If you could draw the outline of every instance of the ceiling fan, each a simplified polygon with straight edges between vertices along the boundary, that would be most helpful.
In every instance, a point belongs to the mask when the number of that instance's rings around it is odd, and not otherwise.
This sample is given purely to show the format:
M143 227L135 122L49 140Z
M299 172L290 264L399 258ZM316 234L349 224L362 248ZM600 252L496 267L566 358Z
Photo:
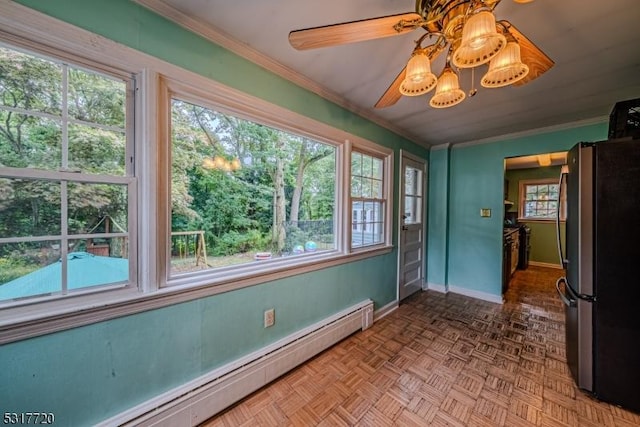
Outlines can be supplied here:
M452 107L462 101L467 96L459 87L456 69L473 68L489 62L489 69L480 82L483 87L503 87L511 84L522 85L540 76L553 66L554 62L509 22L504 20L496 21L493 11L501 0L416 0L416 12L381 17L292 31L289 35L289 42L295 49L304 50L338 45L398 35L422 28L426 32L418 39L408 62L376 104L375 108L384 108L395 104L403 96L416 96L425 94L435 88L436 92L429 103L436 108ZM448 50L446 64L440 76L436 77L431 71L431 63L446 49ZM436 39L432 44L422 47L423 42L427 39ZM527 3L533 0L513 0L519 3ZM473 96L476 89L472 89L468 95Z

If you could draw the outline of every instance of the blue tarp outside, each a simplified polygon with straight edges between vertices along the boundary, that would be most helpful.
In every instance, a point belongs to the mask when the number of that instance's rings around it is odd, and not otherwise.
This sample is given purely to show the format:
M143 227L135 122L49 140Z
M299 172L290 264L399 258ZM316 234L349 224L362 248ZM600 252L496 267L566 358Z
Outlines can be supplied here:
M128 259L98 256L85 252L73 252L68 254L68 271L67 288L70 290L94 286L128 281ZM61 291L62 273L61 274L62 263L61 260L6 283L0 286L0 300L4 300L53 293Z

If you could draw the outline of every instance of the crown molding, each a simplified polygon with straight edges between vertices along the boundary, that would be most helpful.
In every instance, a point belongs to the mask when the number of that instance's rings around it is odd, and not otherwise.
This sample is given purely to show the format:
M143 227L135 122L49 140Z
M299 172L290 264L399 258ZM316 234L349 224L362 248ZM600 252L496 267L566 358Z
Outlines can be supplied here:
M287 80L382 127L419 145L428 149L430 144L416 135L409 133L377 115L350 102L338 93L334 92L275 60L267 56L212 25L187 15L161 0L132 0L136 3L202 37L267 70Z
M445 143L437 145L432 145L430 149L431 151L435 151L440 150L447 149L452 145L449 143Z
M454 144L452 148L457 149L477 145L485 144L507 140L527 137L547 133L571 129L579 127L608 122L610 117L606 116L602 116L583 120L555 125L512 133L471 141Z

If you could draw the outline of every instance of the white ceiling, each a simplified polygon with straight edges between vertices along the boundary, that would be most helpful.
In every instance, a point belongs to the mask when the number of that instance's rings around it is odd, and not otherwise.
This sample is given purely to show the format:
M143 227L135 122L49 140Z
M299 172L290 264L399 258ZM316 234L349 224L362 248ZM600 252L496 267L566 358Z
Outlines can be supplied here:
M486 69L484 65L475 72L477 95L452 108L440 110L427 106L432 93L418 97L403 97L396 105L383 109L373 109L374 105L401 70L410 56L416 39L424 33L422 29L398 36L306 51L297 51L288 44L288 33L293 30L414 11L415 2L411 0L332 0L314 1L280 0L137 0L153 9L164 8L164 14L177 21L196 22L208 30L220 31L312 81L316 91L328 92L349 108L426 146L447 143L452 144L482 140L575 122L605 120L616 102L640 97L640 0L538 0L525 4L502 0L495 10L496 19L507 19L556 62L555 66L544 75L524 86L487 89L480 87L479 80ZM467 92L470 88L471 72L463 69L460 83ZM440 74L445 55L441 55L433 66L434 73Z

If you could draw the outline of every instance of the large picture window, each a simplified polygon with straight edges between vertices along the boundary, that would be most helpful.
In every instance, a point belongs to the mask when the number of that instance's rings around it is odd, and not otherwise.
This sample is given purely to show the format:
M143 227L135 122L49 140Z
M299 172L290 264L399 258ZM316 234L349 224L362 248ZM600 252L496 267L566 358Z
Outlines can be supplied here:
M130 262L132 258L130 216L135 197L131 146L132 78L107 74L74 65L58 59L0 44L0 305L26 301L34 297L55 297L130 284L133 277Z
M336 190L336 147L331 145L220 112L208 107L174 98L171 102L171 217L170 262L171 275L201 270L235 268L267 263L271 260L293 259L335 250Z

